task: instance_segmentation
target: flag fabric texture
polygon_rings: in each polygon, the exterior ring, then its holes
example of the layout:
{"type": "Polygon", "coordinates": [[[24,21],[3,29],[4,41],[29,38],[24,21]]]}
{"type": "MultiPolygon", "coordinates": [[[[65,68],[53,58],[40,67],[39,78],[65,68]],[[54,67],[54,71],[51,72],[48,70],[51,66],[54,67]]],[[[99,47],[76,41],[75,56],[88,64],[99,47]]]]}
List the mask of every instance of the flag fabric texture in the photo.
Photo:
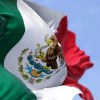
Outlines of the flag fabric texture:
{"type": "Polygon", "coordinates": [[[92,95],[90,91],[85,87],[82,85],[78,83],[78,81],[82,76],[87,69],[92,67],[93,65],[90,61],[90,57],[85,54],[85,52],[79,49],[75,42],[75,34],[69,30],[67,28],[68,25],[67,20],[67,16],[64,14],[47,8],[32,2],[31,0],[0,0],[0,100],[55,100],[72,100],[75,95],[78,94],[85,100],[94,100],[92,95]]]}

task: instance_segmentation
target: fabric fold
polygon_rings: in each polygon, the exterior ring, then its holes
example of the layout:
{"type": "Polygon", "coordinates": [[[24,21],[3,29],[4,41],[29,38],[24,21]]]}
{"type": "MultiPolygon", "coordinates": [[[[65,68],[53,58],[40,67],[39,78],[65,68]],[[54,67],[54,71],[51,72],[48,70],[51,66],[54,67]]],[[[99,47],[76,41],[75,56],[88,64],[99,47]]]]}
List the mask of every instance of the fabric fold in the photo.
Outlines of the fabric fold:
{"type": "Polygon", "coordinates": [[[93,64],[90,60],[90,57],[87,55],[86,55],[84,51],[80,50],[78,46],[77,46],[75,42],[76,42],[76,38],[75,34],[67,29],[67,17],[65,16],[61,21],[58,28],[56,33],[55,34],[58,40],[62,47],[64,58],[67,65],[68,73],[68,74],[63,84],[65,85],[74,86],[80,89],[83,93],[82,95],[81,93],[81,97],[86,100],[94,100],[92,95],[88,89],[82,85],[81,86],[78,82],[78,80],[81,78],[85,71],[93,66],[93,64]]]}

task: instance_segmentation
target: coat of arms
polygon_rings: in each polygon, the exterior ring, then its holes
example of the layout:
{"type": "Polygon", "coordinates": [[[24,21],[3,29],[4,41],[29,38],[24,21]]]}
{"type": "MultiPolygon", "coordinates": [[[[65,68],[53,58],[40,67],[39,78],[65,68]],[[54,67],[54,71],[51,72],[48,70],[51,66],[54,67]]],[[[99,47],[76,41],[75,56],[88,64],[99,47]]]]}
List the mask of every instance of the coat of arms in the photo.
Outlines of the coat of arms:
{"type": "Polygon", "coordinates": [[[18,58],[18,69],[20,73],[21,76],[30,83],[32,84],[37,83],[39,83],[48,79],[49,79],[56,74],[63,68],[65,67],[61,67],[64,65],[64,60],[62,50],[58,43],[57,39],[56,39],[55,35],[51,35],[50,39],[49,37],[48,39],[48,33],[45,37],[45,41],[44,39],[45,45],[40,45],[40,43],[37,43],[36,48],[34,51],[29,49],[30,48],[27,48],[21,51],[20,56],[18,58]],[[57,58],[58,60],[60,65],[58,67],[58,65],[57,58]]]}

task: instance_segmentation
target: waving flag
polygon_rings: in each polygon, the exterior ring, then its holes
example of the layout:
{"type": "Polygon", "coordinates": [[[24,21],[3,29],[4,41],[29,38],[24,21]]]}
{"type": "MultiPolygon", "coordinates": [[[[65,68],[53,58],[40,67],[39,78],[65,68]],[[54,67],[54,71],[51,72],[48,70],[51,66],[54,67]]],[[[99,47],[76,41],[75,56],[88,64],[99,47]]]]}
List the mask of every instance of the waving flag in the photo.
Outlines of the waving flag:
{"type": "Polygon", "coordinates": [[[83,86],[78,83],[78,81],[82,76],[85,71],[93,65],[90,61],[90,57],[86,55],[85,55],[84,51],[80,50],[75,43],[75,34],[67,29],[67,18],[65,14],[55,11],[49,9],[41,6],[28,0],[0,0],[0,100],[55,100],[72,100],[75,95],[78,94],[85,100],[93,100],[93,98],[89,90],[83,86]]]}

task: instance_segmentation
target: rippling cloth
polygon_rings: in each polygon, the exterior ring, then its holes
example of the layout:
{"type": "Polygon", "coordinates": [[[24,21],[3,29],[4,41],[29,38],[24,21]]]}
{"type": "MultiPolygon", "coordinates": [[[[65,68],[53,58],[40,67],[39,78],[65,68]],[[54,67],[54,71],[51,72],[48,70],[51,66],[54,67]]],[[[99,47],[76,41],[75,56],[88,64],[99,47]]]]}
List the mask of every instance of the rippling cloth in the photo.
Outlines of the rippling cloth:
{"type": "MultiPolygon", "coordinates": [[[[81,97],[85,100],[93,100],[93,98],[91,94],[87,88],[78,83],[78,81],[82,76],[87,69],[92,67],[93,64],[90,61],[90,57],[85,54],[84,51],[80,50],[75,43],[75,34],[67,29],[67,17],[63,14],[49,9],[41,6],[28,0],[0,0],[0,100],[53,100],[72,100],[72,99],[76,94],[80,94],[81,97]],[[33,48],[34,43],[36,42],[36,43],[40,42],[44,43],[43,40],[46,34],[50,35],[52,34],[55,33],[55,37],[56,36],[58,41],[61,45],[66,65],[65,70],[59,71],[60,74],[57,76],[53,74],[52,73],[52,78],[49,79],[38,84],[30,84],[29,82],[30,77],[33,79],[37,79],[39,78],[34,78],[28,75],[31,74],[26,72],[23,75],[23,73],[26,69],[24,68],[25,66],[23,59],[24,59],[23,55],[25,55],[27,50],[26,48],[33,50],[35,49],[35,45],[33,48]],[[20,72],[19,74],[18,65],[20,65],[20,72]],[[35,89],[37,88],[41,90],[39,90],[35,89]],[[19,61],[20,63],[17,62],[19,61]]],[[[32,67],[28,66],[27,66],[27,70],[31,70],[32,67]]],[[[36,69],[38,67],[35,66],[35,71],[35,75],[37,70],[36,69]]],[[[49,71],[45,70],[44,72],[51,72],[53,71],[49,71]]],[[[40,65],[39,64],[32,62],[36,65],[40,65]]],[[[29,51],[29,55],[33,54],[29,51]]],[[[33,57],[31,56],[27,56],[31,58],[33,57]]]]}
{"type": "Polygon", "coordinates": [[[80,89],[83,93],[84,94],[80,95],[84,100],[94,100],[92,95],[90,91],[84,86],[78,83],[78,80],[81,78],[85,71],[93,66],[93,63],[91,63],[90,58],[90,56],[86,55],[84,51],[80,50],[78,46],[76,44],[76,38],[75,34],[67,29],[67,17],[64,17],[61,21],[57,30],[56,35],[56,36],[62,47],[65,60],[67,65],[68,73],[68,74],[63,84],[65,85],[74,86],[80,89]]]}

